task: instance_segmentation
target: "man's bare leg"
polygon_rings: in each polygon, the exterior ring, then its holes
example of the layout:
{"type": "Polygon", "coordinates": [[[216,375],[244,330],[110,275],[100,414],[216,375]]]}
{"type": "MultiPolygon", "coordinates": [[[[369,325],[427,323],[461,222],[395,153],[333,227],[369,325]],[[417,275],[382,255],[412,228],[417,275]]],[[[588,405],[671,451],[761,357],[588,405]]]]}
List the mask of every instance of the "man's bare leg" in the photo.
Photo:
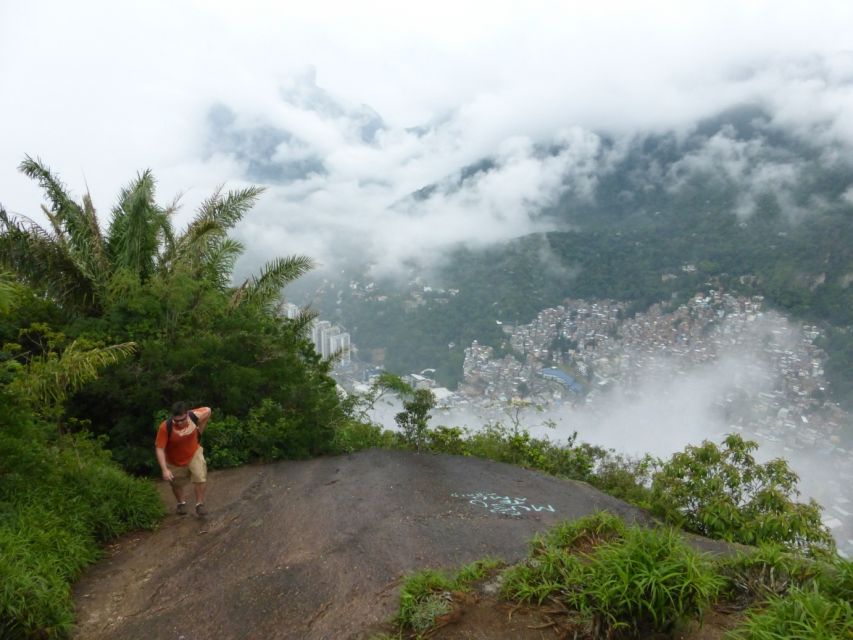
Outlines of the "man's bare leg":
{"type": "Polygon", "coordinates": [[[195,494],[196,500],[196,504],[204,504],[205,491],[206,483],[201,482],[199,483],[194,483],[195,494]]]}
{"type": "Polygon", "coordinates": [[[183,487],[176,482],[175,480],[170,483],[173,494],[178,503],[184,502],[183,493],[183,487]]]}

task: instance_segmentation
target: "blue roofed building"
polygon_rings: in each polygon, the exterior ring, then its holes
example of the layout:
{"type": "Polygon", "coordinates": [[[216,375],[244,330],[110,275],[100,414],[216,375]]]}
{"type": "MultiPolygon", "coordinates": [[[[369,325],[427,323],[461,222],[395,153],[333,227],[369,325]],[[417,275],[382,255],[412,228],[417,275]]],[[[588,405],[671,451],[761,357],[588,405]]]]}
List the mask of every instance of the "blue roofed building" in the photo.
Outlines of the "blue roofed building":
{"type": "Polygon", "coordinates": [[[583,388],[573,377],[562,370],[555,368],[542,368],[539,372],[545,379],[553,379],[569,389],[573,392],[579,394],[583,392],[583,388]]]}

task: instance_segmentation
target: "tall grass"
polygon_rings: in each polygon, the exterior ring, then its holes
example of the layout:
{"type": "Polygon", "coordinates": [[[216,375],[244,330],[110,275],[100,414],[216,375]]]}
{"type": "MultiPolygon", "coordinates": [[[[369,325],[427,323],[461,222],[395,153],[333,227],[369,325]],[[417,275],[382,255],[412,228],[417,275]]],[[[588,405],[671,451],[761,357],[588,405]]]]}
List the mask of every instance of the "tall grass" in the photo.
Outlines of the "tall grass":
{"type": "Polygon", "coordinates": [[[765,607],[752,610],[743,625],[726,636],[728,640],[847,640],[853,637],[853,606],[849,600],[833,598],[816,589],[808,590],[794,589],[784,597],[773,596],[765,607]]]}
{"type": "Polygon", "coordinates": [[[452,609],[452,593],[456,591],[468,591],[473,583],[484,579],[502,563],[498,560],[491,558],[485,558],[465,566],[454,574],[431,569],[423,570],[409,575],[401,588],[400,605],[396,620],[401,628],[407,628],[421,634],[431,629],[439,616],[449,613],[452,609]]]}
{"type": "Polygon", "coordinates": [[[55,435],[44,425],[29,422],[0,430],[0,638],[63,638],[70,633],[75,617],[69,586],[100,554],[100,544],[131,530],[154,527],[162,516],[162,504],[151,482],[129,477],[114,464],[100,443],[84,435],[55,435]]]}
{"type": "Polygon", "coordinates": [[[650,529],[624,525],[617,517],[606,513],[599,513],[576,521],[559,525],[545,535],[534,538],[528,561],[504,571],[503,595],[514,600],[542,603],[549,597],[562,602],[588,622],[593,636],[606,636],[621,632],[670,631],[681,619],[702,615],[723,585],[723,579],[716,574],[710,561],[687,546],[677,531],[668,528],[650,529]]]}
{"type": "Polygon", "coordinates": [[[676,623],[688,617],[701,617],[722,586],[723,580],[714,572],[710,561],[687,546],[678,531],[669,528],[651,529],[629,527],[622,539],[603,543],[592,552],[564,593],[567,604],[592,620],[597,633],[607,635],[617,631],[641,632],[646,631],[670,631],[676,623]]]}

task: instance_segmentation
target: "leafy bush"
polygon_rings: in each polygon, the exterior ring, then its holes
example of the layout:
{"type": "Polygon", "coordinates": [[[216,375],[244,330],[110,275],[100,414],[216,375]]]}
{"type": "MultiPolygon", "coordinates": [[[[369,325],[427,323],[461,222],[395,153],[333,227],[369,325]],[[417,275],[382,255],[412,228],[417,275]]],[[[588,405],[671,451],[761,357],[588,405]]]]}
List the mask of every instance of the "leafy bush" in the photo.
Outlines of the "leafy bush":
{"type": "Polygon", "coordinates": [[[727,640],[838,640],[853,637],[853,605],[850,601],[832,598],[815,589],[811,590],[794,589],[785,598],[773,596],[766,608],[757,609],[749,613],[745,622],[727,636],[727,640]]]}
{"type": "Polygon", "coordinates": [[[567,521],[557,524],[549,530],[544,538],[537,536],[533,542],[534,550],[544,547],[556,547],[565,549],[576,550],[592,547],[602,542],[622,539],[625,534],[627,527],[621,518],[606,511],[600,511],[573,521],[567,521]]]}
{"type": "Polygon", "coordinates": [[[371,423],[354,420],[347,420],[336,428],[332,445],[333,451],[343,453],[352,453],[360,450],[374,447],[391,448],[395,442],[395,434],[371,423]]]}
{"type": "Polygon", "coordinates": [[[117,467],[100,443],[84,434],[56,436],[51,427],[40,423],[23,411],[13,411],[0,419],[0,579],[0,636],[6,638],[63,637],[69,633],[74,619],[74,610],[70,595],[70,584],[86,566],[100,556],[99,544],[131,530],[156,526],[164,512],[158,493],[149,482],[129,477],[117,467]]]}
{"type": "Polygon", "coordinates": [[[454,455],[471,455],[468,441],[463,430],[458,427],[452,427],[441,426],[428,430],[426,435],[427,439],[427,446],[430,451],[454,455]]]}
{"type": "Polygon", "coordinates": [[[668,631],[679,621],[688,616],[701,616],[722,585],[722,580],[715,574],[709,561],[688,547],[676,530],[666,528],[650,530],[631,526],[621,540],[603,543],[591,553],[567,586],[565,597],[567,604],[592,620],[595,632],[601,636],[622,630],[638,633],[645,630],[668,631]]]}
{"type": "Polygon", "coordinates": [[[483,579],[493,570],[500,565],[500,561],[486,557],[463,567],[453,576],[440,571],[429,569],[417,572],[407,577],[401,589],[400,604],[397,620],[401,627],[407,627],[420,634],[431,628],[434,624],[437,617],[452,611],[452,592],[469,590],[473,583],[483,579]]]}
{"type": "Polygon", "coordinates": [[[203,441],[205,459],[211,468],[227,468],[239,466],[249,461],[251,457],[249,442],[249,436],[245,421],[232,416],[218,417],[215,411],[203,435],[203,441]]]}
{"type": "Polygon", "coordinates": [[[690,615],[701,615],[722,586],[722,579],[716,575],[710,562],[689,548],[674,529],[646,529],[635,526],[628,527],[617,517],[603,511],[575,521],[559,524],[546,534],[533,538],[531,555],[528,560],[505,571],[502,592],[505,597],[520,601],[541,603],[549,597],[562,601],[590,622],[593,635],[607,635],[617,632],[669,631],[676,622],[690,615]]]}
{"type": "Polygon", "coordinates": [[[833,538],[820,519],[820,507],[813,499],[806,505],[792,500],[799,493],[796,487],[799,478],[780,458],[763,464],[757,463],[751,453],[758,447],[755,442],[743,440],[739,435],[728,435],[721,448],[706,440],[701,446],[688,446],[684,452],[675,454],[653,477],[651,501],[655,511],[672,523],[704,536],[747,544],[778,543],[793,551],[808,553],[817,556],[831,556],[835,549],[833,538]]]}
{"type": "Polygon", "coordinates": [[[415,447],[418,452],[425,446],[427,437],[428,423],[430,416],[429,411],[433,409],[436,401],[433,393],[428,389],[416,389],[404,394],[403,410],[395,415],[395,421],[399,428],[404,442],[415,447]]]}
{"type": "Polygon", "coordinates": [[[533,602],[540,604],[549,597],[561,595],[568,584],[574,583],[581,570],[580,558],[567,550],[559,547],[545,546],[525,562],[510,568],[503,573],[501,592],[504,597],[526,603],[533,602]]]}
{"type": "Polygon", "coordinates": [[[727,596],[731,601],[744,605],[754,601],[776,595],[783,595],[791,589],[813,584],[830,565],[813,561],[786,551],[780,544],[765,544],[759,547],[718,561],[718,570],[727,582],[727,596]]]}

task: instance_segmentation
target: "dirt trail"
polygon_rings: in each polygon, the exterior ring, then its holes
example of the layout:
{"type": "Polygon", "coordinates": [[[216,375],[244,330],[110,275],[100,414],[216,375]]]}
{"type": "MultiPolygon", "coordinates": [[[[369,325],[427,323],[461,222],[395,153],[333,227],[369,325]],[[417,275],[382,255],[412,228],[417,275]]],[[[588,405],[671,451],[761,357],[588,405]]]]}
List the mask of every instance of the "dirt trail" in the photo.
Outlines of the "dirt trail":
{"type": "MultiPolygon", "coordinates": [[[[641,512],[584,484],[562,480],[509,465],[471,458],[377,450],[370,450],[351,455],[244,468],[210,474],[208,518],[170,515],[159,530],[127,537],[111,547],[109,557],[93,567],[75,586],[79,628],[76,636],[82,640],[115,639],[207,640],[212,639],[322,639],[359,638],[394,614],[401,577],[409,571],[429,567],[455,567],[489,554],[513,563],[526,555],[528,538],[560,521],[607,509],[630,520],[646,520],[641,512]]],[[[171,507],[169,490],[163,486],[163,497],[171,507]]]]}

